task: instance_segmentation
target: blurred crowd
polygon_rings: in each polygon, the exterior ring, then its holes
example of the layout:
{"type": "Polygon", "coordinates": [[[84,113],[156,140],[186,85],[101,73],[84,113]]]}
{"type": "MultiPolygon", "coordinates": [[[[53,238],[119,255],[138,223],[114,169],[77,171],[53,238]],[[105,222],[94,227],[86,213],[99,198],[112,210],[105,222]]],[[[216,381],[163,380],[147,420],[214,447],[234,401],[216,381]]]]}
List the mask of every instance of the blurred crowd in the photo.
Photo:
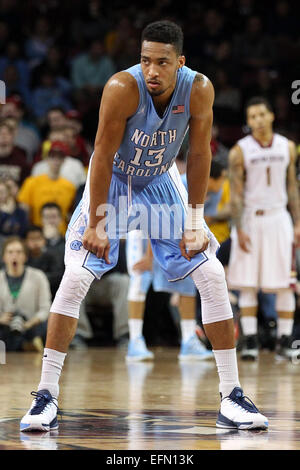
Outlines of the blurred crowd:
{"type": "MultiPolygon", "coordinates": [[[[0,302],[0,330],[8,330],[14,318],[13,328],[22,334],[13,338],[9,348],[40,348],[39,338],[44,339],[48,310],[63,273],[64,236],[70,215],[81,197],[98,122],[99,104],[103,87],[111,75],[139,62],[140,34],[145,24],[158,19],[166,18],[179,22],[185,34],[184,52],[187,66],[206,74],[215,86],[214,125],[211,146],[214,160],[222,166],[211,176],[206,218],[222,243],[230,234],[229,190],[226,175],[229,148],[246,132],[244,110],[245,102],[253,95],[265,96],[273,105],[276,118],[274,129],[298,143],[300,130],[297,108],[291,101],[291,84],[296,78],[296,65],[300,57],[300,34],[295,13],[296,1],[278,0],[271,5],[255,0],[191,1],[176,5],[170,0],[136,2],[90,0],[66,2],[55,0],[0,0],[0,78],[6,85],[6,104],[0,106],[0,242],[3,252],[1,289],[0,302]],[[215,210],[222,211],[223,217],[214,218],[215,210]]],[[[121,344],[128,332],[126,302],[128,279],[124,249],[118,267],[92,288],[82,308],[81,318],[73,347],[83,347],[103,329],[103,321],[89,315],[94,310],[113,311],[112,337],[121,344]]],[[[167,300],[160,305],[168,306],[167,300]]]]}

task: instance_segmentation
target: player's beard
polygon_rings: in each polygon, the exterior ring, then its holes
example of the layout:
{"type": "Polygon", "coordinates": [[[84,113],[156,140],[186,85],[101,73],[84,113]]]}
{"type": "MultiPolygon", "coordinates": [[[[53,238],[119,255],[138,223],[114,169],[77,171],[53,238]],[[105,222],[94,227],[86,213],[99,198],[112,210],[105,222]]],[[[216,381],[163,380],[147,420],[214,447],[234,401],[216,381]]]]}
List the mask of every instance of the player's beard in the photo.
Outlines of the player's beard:
{"type": "Polygon", "coordinates": [[[152,96],[159,96],[163,94],[166,90],[165,89],[163,90],[149,90],[147,87],[148,93],[152,96]]]}

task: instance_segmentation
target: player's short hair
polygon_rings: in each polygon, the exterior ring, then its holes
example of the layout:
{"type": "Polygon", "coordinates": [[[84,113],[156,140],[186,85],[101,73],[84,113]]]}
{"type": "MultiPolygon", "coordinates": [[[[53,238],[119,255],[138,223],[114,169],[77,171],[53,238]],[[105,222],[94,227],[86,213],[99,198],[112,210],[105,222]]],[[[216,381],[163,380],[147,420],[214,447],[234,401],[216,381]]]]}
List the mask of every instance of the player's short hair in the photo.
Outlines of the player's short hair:
{"type": "Polygon", "coordinates": [[[183,45],[183,32],[180,26],[173,22],[168,20],[162,20],[160,21],[153,22],[147,25],[142,32],[141,40],[143,41],[158,42],[173,45],[178,55],[182,55],[183,45]]]}
{"type": "Polygon", "coordinates": [[[245,110],[246,114],[248,109],[250,106],[258,105],[262,105],[261,104],[265,105],[268,110],[268,111],[273,112],[273,108],[268,99],[262,96],[257,96],[250,98],[246,103],[245,110]]]}

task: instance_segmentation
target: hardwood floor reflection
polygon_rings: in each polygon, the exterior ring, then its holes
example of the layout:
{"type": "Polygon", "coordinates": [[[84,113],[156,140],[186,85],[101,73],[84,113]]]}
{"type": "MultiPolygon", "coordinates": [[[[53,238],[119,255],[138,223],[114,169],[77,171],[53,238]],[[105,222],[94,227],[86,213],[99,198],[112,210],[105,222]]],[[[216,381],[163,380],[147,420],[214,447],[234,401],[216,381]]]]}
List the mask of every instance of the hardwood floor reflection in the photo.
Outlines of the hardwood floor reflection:
{"type": "Polygon", "coordinates": [[[98,348],[85,351],[71,351],[67,356],[61,381],[59,405],[64,416],[59,422],[59,430],[49,433],[19,433],[19,420],[27,410],[31,402],[30,392],[36,388],[40,378],[41,358],[38,353],[7,353],[6,365],[0,365],[1,378],[0,397],[0,449],[88,449],[131,450],[264,449],[300,449],[300,366],[289,363],[275,363],[273,353],[262,353],[257,364],[239,362],[240,379],[245,392],[268,417],[270,422],[269,431],[231,431],[216,429],[215,424],[219,401],[217,374],[214,361],[195,363],[178,363],[176,348],[156,348],[154,362],[126,364],[124,351],[98,348]]]}

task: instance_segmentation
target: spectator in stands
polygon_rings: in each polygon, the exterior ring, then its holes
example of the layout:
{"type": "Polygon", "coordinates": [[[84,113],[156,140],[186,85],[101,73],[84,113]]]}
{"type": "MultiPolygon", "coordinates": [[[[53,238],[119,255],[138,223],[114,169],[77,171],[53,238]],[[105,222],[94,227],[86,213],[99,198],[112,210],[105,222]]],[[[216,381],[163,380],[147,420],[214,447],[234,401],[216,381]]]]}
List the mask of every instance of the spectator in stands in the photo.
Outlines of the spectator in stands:
{"type": "Polygon", "coordinates": [[[0,119],[14,118],[17,122],[17,127],[14,138],[14,144],[19,147],[23,148],[27,154],[27,163],[31,164],[33,160],[34,155],[37,151],[40,143],[40,139],[38,133],[34,127],[24,120],[24,116],[25,110],[24,105],[19,95],[12,95],[6,99],[6,104],[0,107],[0,119]]]}
{"type": "Polygon", "coordinates": [[[41,72],[39,85],[33,90],[32,95],[31,109],[36,119],[40,119],[45,117],[48,111],[55,106],[62,107],[65,111],[71,108],[71,104],[69,99],[70,87],[67,87],[58,80],[55,76],[52,71],[45,69],[41,72]]]}
{"type": "Polygon", "coordinates": [[[31,36],[27,40],[25,43],[25,52],[29,63],[30,69],[40,64],[45,58],[47,54],[49,49],[54,42],[54,32],[50,30],[49,20],[45,17],[41,16],[35,20],[33,32],[31,36]]]}
{"type": "Polygon", "coordinates": [[[5,180],[0,180],[0,233],[2,237],[6,237],[14,235],[19,236],[22,238],[24,237],[28,224],[28,220],[26,211],[18,206],[15,196],[11,193],[8,185],[5,180]]]}
{"type": "Polygon", "coordinates": [[[60,130],[66,126],[67,120],[65,114],[65,112],[63,108],[58,106],[55,106],[48,109],[46,119],[48,128],[49,131],[53,131],[60,130]]]}
{"type": "Polygon", "coordinates": [[[60,229],[63,235],[65,232],[69,214],[72,208],[76,190],[75,186],[71,182],[60,176],[60,170],[67,152],[63,143],[59,142],[54,142],[51,147],[47,161],[49,169],[48,174],[44,174],[27,178],[22,186],[18,195],[18,200],[30,213],[30,219],[33,224],[41,226],[41,209],[44,204],[48,202],[56,202],[60,207],[62,212],[63,220],[60,229]]]}
{"type": "Polygon", "coordinates": [[[5,53],[0,56],[0,78],[2,78],[4,74],[4,71],[8,65],[13,65],[16,67],[19,77],[22,82],[22,86],[29,87],[30,81],[30,70],[26,61],[21,55],[21,49],[20,45],[17,41],[13,40],[9,40],[6,46],[5,53]]]}
{"type": "Polygon", "coordinates": [[[276,58],[276,51],[270,37],[264,32],[263,28],[262,17],[254,15],[249,17],[246,23],[246,30],[242,35],[236,38],[235,43],[236,61],[241,64],[246,72],[255,71],[261,68],[267,67],[274,63],[276,58]]]}
{"type": "Polygon", "coordinates": [[[18,351],[30,348],[39,351],[43,351],[43,343],[46,333],[46,325],[51,302],[51,296],[48,279],[43,272],[39,270],[25,265],[27,255],[25,246],[21,239],[17,237],[10,237],[5,242],[3,248],[3,260],[5,267],[0,272],[0,339],[5,342],[7,351],[18,351]]]}
{"type": "Polygon", "coordinates": [[[26,152],[19,147],[14,145],[14,129],[4,122],[0,122],[0,178],[2,179],[12,177],[18,184],[22,184],[25,179],[30,173],[30,167],[27,162],[26,156],[26,152]]]}
{"type": "Polygon", "coordinates": [[[33,225],[28,227],[25,238],[25,242],[28,254],[27,265],[41,270],[46,275],[50,285],[51,293],[53,298],[59,286],[59,284],[63,274],[64,268],[61,263],[57,264],[57,259],[47,248],[45,239],[42,228],[38,226],[33,225]]]}
{"type": "Polygon", "coordinates": [[[64,262],[65,242],[65,238],[61,235],[60,228],[62,220],[62,214],[61,209],[59,205],[55,203],[50,202],[43,205],[41,209],[41,218],[43,234],[45,238],[46,242],[47,251],[53,255],[56,259],[56,263],[63,272],[64,269],[64,262]]]}
{"type": "Polygon", "coordinates": [[[5,180],[6,184],[9,189],[11,196],[16,200],[17,200],[17,196],[19,191],[19,187],[15,180],[12,178],[6,178],[5,180]]]}
{"type": "Polygon", "coordinates": [[[74,109],[66,112],[66,118],[68,119],[67,124],[68,128],[73,128],[75,133],[71,138],[76,141],[73,143],[67,140],[72,152],[71,156],[75,157],[80,159],[85,167],[88,167],[90,156],[92,152],[92,146],[82,137],[81,133],[83,128],[82,121],[82,117],[80,112],[74,109]]]}
{"type": "Polygon", "coordinates": [[[100,39],[93,39],[90,44],[88,52],[80,55],[73,60],[71,73],[72,83],[75,89],[86,92],[90,95],[95,96],[99,100],[100,93],[108,79],[117,71],[114,63],[110,57],[106,54],[104,42],[100,39]]]}
{"type": "Polygon", "coordinates": [[[216,71],[215,82],[214,84],[215,88],[215,95],[214,108],[215,114],[217,118],[221,116],[225,113],[227,118],[227,122],[234,124],[238,122],[240,107],[241,109],[241,93],[239,89],[233,86],[230,82],[227,72],[221,68],[216,71]]]}
{"type": "MultiPolygon", "coordinates": [[[[84,184],[86,180],[86,173],[84,167],[82,163],[79,159],[71,157],[70,154],[71,153],[68,145],[63,142],[57,141],[53,141],[50,148],[53,153],[53,149],[60,151],[64,154],[64,158],[61,166],[60,167],[59,176],[69,181],[77,188],[84,184]]],[[[46,175],[50,176],[52,169],[50,164],[49,166],[49,153],[48,157],[41,161],[35,164],[32,169],[32,176],[42,175],[46,175]]],[[[65,131],[63,131],[64,141],[66,141],[65,131]]],[[[70,130],[74,133],[73,128],[67,129],[70,130]]]]}
{"type": "Polygon", "coordinates": [[[44,60],[39,66],[35,67],[32,71],[32,77],[31,84],[34,89],[39,83],[41,74],[45,69],[51,72],[56,79],[60,84],[61,87],[69,91],[71,85],[69,79],[69,67],[67,62],[65,59],[62,48],[56,45],[50,47],[44,60]]]}
{"type": "Polygon", "coordinates": [[[31,93],[29,87],[22,81],[18,70],[16,66],[12,64],[8,64],[5,68],[1,77],[5,84],[6,88],[6,92],[8,96],[15,93],[19,94],[28,107],[31,102],[31,93]]]}

